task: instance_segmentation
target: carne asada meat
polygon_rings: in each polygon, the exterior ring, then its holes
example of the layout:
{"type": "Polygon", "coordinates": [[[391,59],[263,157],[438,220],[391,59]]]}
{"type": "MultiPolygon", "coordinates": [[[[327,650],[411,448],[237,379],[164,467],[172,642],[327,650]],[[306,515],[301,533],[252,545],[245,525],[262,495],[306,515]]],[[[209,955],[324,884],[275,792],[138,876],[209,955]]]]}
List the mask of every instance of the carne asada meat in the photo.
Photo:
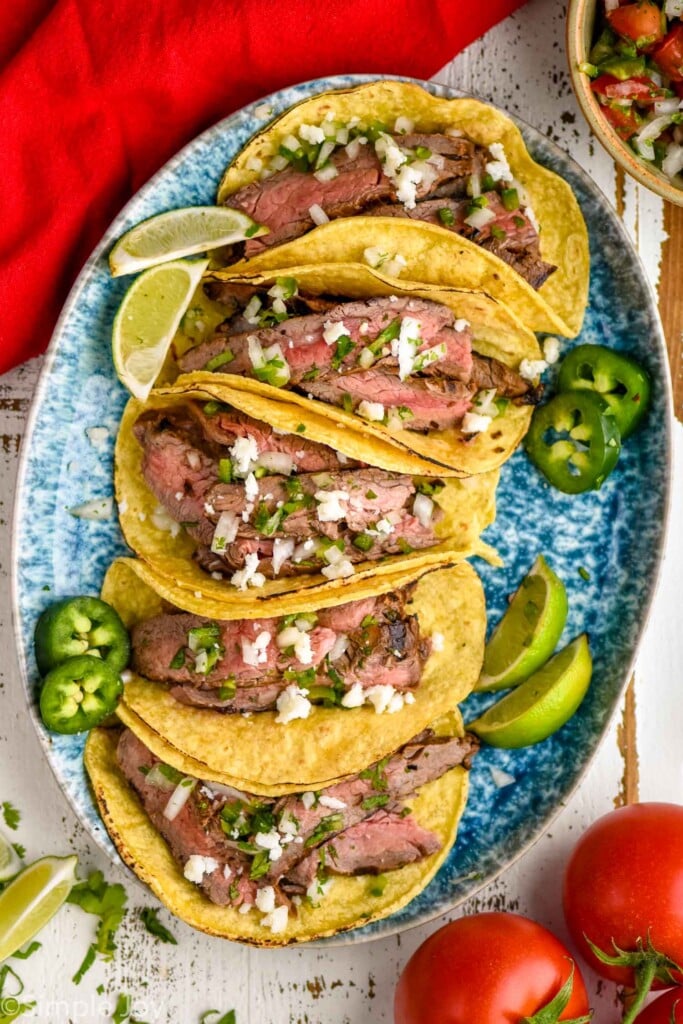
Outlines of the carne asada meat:
{"type": "Polygon", "coordinates": [[[350,603],[291,621],[279,619],[216,621],[185,613],[162,614],[141,622],[132,629],[132,668],[151,680],[172,684],[171,694],[182,703],[234,712],[275,709],[279,695],[294,681],[314,695],[337,702],[357,683],[366,688],[386,684],[403,693],[417,687],[432,646],[428,638],[420,638],[417,616],[405,612],[411,586],[389,594],[350,603]]]}
{"type": "Polygon", "coordinates": [[[507,262],[535,288],[539,288],[556,268],[541,259],[538,232],[517,202],[509,211],[504,205],[485,167],[493,158],[487,149],[464,137],[433,133],[412,133],[398,136],[383,135],[376,143],[354,141],[349,148],[338,148],[330,156],[325,175],[290,166],[253,182],[228,197],[226,204],[240,210],[271,229],[269,234],[247,240],[242,253],[248,259],[269,248],[298,238],[314,228],[318,222],[314,215],[320,208],[329,220],[358,214],[406,216],[447,227],[493,252],[507,262]],[[408,156],[410,163],[417,164],[413,201],[407,199],[385,168],[397,156],[396,146],[408,156]],[[465,222],[472,208],[472,181],[486,181],[484,199],[496,218],[479,230],[465,222]],[[449,209],[449,214],[438,214],[441,209],[449,209]]]}
{"type": "Polygon", "coordinates": [[[379,874],[405,866],[438,852],[440,844],[436,836],[422,827],[410,817],[401,817],[400,813],[380,810],[325,843],[294,867],[282,882],[282,887],[288,894],[305,893],[315,880],[321,867],[340,875],[379,874]]]}
{"type": "Polygon", "coordinates": [[[143,413],[133,428],[143,449],[142,472],[149,487],[172,518],[181,523],[198,543],[197,560],[208,572],[247,571],[257,558],[259,573],[269,578],[321,570],[343,560],[343,572],[350,576],[353,564],[415,549],[430,548],[440,541],[434,530],[442,514],[438,507],[427,524],[412,513],[417,487],[411,476],[365,467],[346,459],[343,464],[360,468],[340,469],[341,457],[322,445],[297,440],[299,435],[268,435],[266,425],[235,416],[231,410],[202,410],[191,404],[143,413]],[[315,465],[328,466],[333,461],[336,468],[293,474],[295,467],[315,465]],[[259,468],[264,475],[257,477],[253,468],[259,468]]]}
{"type": "Polygon", "coordinates": [[[227,356],[229,361],[217,367],[238,375],[259,376],[255,366],[262,352],[276,352],[287,373],[287,386],[325,402],[363,413],[362,403],[381,406],[386,416],[394,414],[405,429],[420,431],[458,427],[480,389],[495,387],[499,395],[520,402],[534,401],[532,385],[504,363],[472,352],[472,329],[463,321],[456,321],[453,312],[444,305],[427,300],[395,297],[341,302],[324,312],[293,316],[277,325],[233,333],[229,321],[219,327],[214,337],[187,352],[180,360],[181,369],[188,372],[212,366],[217,357],[227,356]]]}
{"type": "Polygon", "coordinates": [[[289,904],[289,896],[307,891],[313,882],[331,874],[377,873],[396,869],[439,851],[439,838],[418,825],[403,805],[420,787],[460,765],[468,768],[479,743],[475,736],[439,738],[428,730],[395,753],[348,780],[316,793],[303,793],[274,800],[191,779],[162,763],[130,730],[123,730],[117,746],[117,760],[120,770],[139,797],[155,828],[168,844],[186,877],[200,886],[210,900],[220,905],[259,907],[260,895],[267,886],[273,907],[289,904]]]}

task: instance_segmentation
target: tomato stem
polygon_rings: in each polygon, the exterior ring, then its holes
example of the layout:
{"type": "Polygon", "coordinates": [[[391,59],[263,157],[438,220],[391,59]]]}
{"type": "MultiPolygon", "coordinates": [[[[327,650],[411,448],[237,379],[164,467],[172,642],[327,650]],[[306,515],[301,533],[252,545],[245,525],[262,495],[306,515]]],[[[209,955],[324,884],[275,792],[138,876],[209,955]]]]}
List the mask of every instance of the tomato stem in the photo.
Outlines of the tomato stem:
{"type": "MultiPolygon", "coordinates": [[[[568,958],[570,965],[570,972],[566,981],[554,997],[532,1017],[524,1017],[519,1024],[558,1024],[561,1016],[568,1005],[572,995],[574,976],[574,962],[568,958]]],[[[565,1021],[565,1024],[590,1024],[592,1017],[592,1012],[585,1016],[565,1021]]]]}
{"type": "Polygon", "coordinates": [[[639,965],[634,971],[636,986],[636,990],[635,997],[631,1005],[622,1018],[622,1024],[631,1024],[636,1018],[646,998],[657,975],[659,965],[656,958],[648,958],[639,965]]]}

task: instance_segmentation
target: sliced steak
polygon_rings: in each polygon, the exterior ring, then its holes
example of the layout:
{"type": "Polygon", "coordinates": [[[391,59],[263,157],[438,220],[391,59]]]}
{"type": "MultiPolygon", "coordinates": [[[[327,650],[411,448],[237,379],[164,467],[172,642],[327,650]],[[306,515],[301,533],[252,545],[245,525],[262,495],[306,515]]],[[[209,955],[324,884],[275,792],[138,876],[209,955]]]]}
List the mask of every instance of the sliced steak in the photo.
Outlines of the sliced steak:
{"type": "Polygon", "coordinates": [[[495,389],[499,397],[506,397],[514,400],[521,399],[524,404],[534,404],[538,400],[534,395],[535,390],[527,379],[522,378],[520,374],[495,358],[475,355],[473,362],[472,383],[477,391],[495,389]]]}
{"type": "Polygon", "coordinates": [[[324,375],[306,385],[309,393],[314,397],[333,405],[345,407],[349,404],[355,412],[362,401],[383,405],[386,414],[397,410],[404,428],[419,432],[448,429],[460,424],[465,413],[471,409],[475,388],[456,380],[422,379],[415,376],[402,381],[397,377],[380,369],[373,367],[366,371],[341,375],[324,375]]]}
{"type": "Polygon", "coordinates": [[[266,877],[274,881],[289,875],[293,868],[314,849],[367,818],[377,810],[388,808],[408,797],[426,783],[440,777],[453,767],[460,765],[468,767],[479,745],[477,738],[470,734],[460,737],[440,738],[427,731],[390,757],[374,765],[357,776],[326,789],[322,795],[329,804],[306,801],[301,793],[281,798],[274,807],[280,819],[298,821],[297,838],[303,839],[302,843],[292,843],[285,848],[280,858],[271,865],[266,877]]]}
{"type": "Polygon", "coordinates": [[[202,889],[211,901],[220,905],[253,903],[257,886],[249,878],[249,858],[228,843],[219,822],[219,816],[224,800],[213,801],[197,787],[172,822],[163,813],[176,786],[172,783],[164,787],[147,782],[150,770],[160,762],[129,729],[122,732],[117,748],[117,762],[122,772],[138,795],[154,826],[168,844],[175,859],[184,867],[192,856],[211,858],[218,864],[215,869],[205,874],[200,884],[202,889]]]}
{"type": "Polygon", "coordinates": [[[339,875],[378,874],[397,869],[436,853],[442,846],[439,838],[419,825],[412,817],[380,810],[323,844],[296,865],[280,883],[288,894],[303,894],[319,875],[339,875]]]}
{"type": "MultiPolygon", "coordinates": [[[[214,337],[187,352],[178,362],[184,373],[202,369],[217,356],[229,351],[233,358],[220,368],[239,375],[254,376],[254,371],[250,353],[250,339],[257,339],[263,350],[278,343],[289,366],[291,385],[303,384],[325,370],[345,371],[356,368],[361,350],[394,322],[409,317],[419,322],[421,342],[418,352],[437,344],[444,344],[445,355],[435,366],[440,374],[467,380],[472,369],[471,332],[467,329],[453,331],[454,314],[448,307],[431,301],[407,297],[385,298],[342,302],[324,312],[292,317],[273,327],[253,328],[241,334],[229,333],[229,328],[219,328],[214,337]],[[340,355],[336,343],[328,344],[324,338],[326,325],[343,323],[345,336],[349,338],[353,347],[344,355],[340,355]]],[[[398,367],[397,357],[390,355],[388,346],[382,361],[387,365],[398,367]]]]}

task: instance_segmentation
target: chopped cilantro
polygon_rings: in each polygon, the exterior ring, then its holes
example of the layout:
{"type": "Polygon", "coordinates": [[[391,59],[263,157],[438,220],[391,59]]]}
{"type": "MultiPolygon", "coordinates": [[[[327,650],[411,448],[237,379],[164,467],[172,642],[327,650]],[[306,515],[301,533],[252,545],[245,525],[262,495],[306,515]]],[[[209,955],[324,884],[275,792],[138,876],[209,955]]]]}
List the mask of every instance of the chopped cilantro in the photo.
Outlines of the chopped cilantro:
{"type": "Polygon", "coordinates": [[[589,581],[591,578],[589,571],[585,567],[581,566],[578,569],[578,573],[584,581],[589,581]]]}
{"type": "Polygon", "coordinates": [[[274,513],[270,512],[265,502],[260,502],[253,518],[253,526],[257,531],[265,536],[272,536],[279,530],[282,520],[289,513],[285,511],[286,506],[276,509],[274,513]]]}
{"type": "Polygon", "coordinates": [[[376,617],[370,614],[368,614],[362,619],[361,624],[361,629],[366,629],[372,626],[375,626],[379,623],[376,617]]]}
{"type": "Polygon", "coordinates": [[[22,960],[26,960],[42,947],[42,943],[33,940],[26,949],[17,951],[13,954],[13,958],[22,960]]]}
{"type": "Polygon", "coordinates": [[[255,223],[245,231],[245,237],[250,238],[254,236],[259,229],[260,225],[255,223]]]}
{"type": "Polygon", "coordinates": [[[385,771],[389,760],[388,756],[375,764],[364,770],[359,773],[360,778],[371,782],[372,786],[375,791],[383,791],[388,789],[388,782],[385,771]]]}
{"type": "Polygon", "coordinates": [[[309,370],[304,373],[301,380],[305,382],[308,381],[312,381],[316,379],[320,373],[320,369],[314,366],[309,370]]]}
{"type": "Polygon", "coordinates": [[[370,500],[374,500],[377,499],[378,495],[373,491],[372,490],[368,490],[365,495],[366,499],[370,500]]]}
{"type": "Polygon", "coordinates": [[[343,409],[348,413],[353,412],[353,403],[352,396],[348,393],[344,393],[342,401],[343,401],[343,409]]]}
{"type": "Polygon", "coordinates": [[[524,218],[520,216],[516,216],[512,219],[516,227],[521,228],[525,227],[526,222],[524,218]]]}
{"type": "Polygon", "coordinates": [[[365,532],[354,537],[352,542],[355,547],[364,552],[370,551],[374,544],[374,538],[365,532]]]}
{"type": "Polygon", "coordinates": [[[388,880],[385,875],[379,874],[371,882],[369,886],[369,894],[374,897],[378,897],[383,895],[388,880]]]}
{"type": "Polygon", "coordinates": [[[211,417],[217,414],[220,410],[222,406],[220,402],[213,400],[204,404],[203,411],[206,416],[211,417]]]}
{"type": "Polygon", "coordinates": [[[374,810],[386,806],[389,801],[389,796],[386,792],[382,794],[377,794],[366,798],[360,803],[363,810],[374,810]]]}
{"type": "Polygon", "coordinates": [[[131,997],[125,994],[119,994],[112,1018],[113,1024],[142,1024],[146,1023],[130,1016],[132,1012],[131,1001],[131,997]]]}
{"type": "Polygon", "coordinates": [[[2,804],[2,813],[5,824],[10,830],[17,830],[20,820],[20,813],[16,807],[8,801],[4,801],[2,804]]]}
{"type": "Polygon", "coordinates": [[[145,907],[140,910],[140,917],[147,931],[156,937],[162,942],[177,945],[177,940],[173,935],[158,919],[158,912],[155,908],[149,907],[145,907]]]}
{"type": "Polygon", "coordinates": [[[200,1018],[199,1024],[236,1024],[236,1015],[234,1010],[229,1011],[217,1020],[210,1021],[209,1018],[220,1013],[218,1010],[207,1010],[200,1018]]]}
{"type": "Polygon", "coordinates": [[[176,785],[180,784],[185,777],[182,772],[170,765],[162,762],[160,762],[157,766],[160,773],[169,781],[176,785]]]}
{"type": "Polygon", "coordinates": [[[486,173],[482,180],[481,187],[484,192],[491,191],[495,190],[495,182],[493,178],[490,174],[486,173]]]}
{"type": "Polygon", "coordinates": [[[76,985],[80,984],[80,983],[87,972],[93,965],[96,959],[97,951],[96,945],[93,942],[89,947],[81,964],[72,978],[72,982],[76,985]]]}
{"type": "Polygon", "coordinates": [[[258,804],[253,809],[253,813],[251,821],[251,829],[253,833],[264,833],[271,832],[275,827],[275,817],[269,804],[258,804]]]}
{"type": "Polygon", "coordinates": [[[229,888],[229,896],[231,901],[234,902],[238,898],[239,894],[239,889],[236,883],[232,882],[229,888]]]}
{"type": "Polygon", "coordinates": [[[491,232],[492,236],[498,240],[505,240],[507,237],[507,232],[495,224],[491,226],[491,232]]]}
{"type": "Polygon", "coordinates": [[[397,546],[400,552],[404,554],[409,554],[413,552],[414,548],[403,538],[398,538],[397,542],[397,546]]]}
{"type": "Polygon", "coordinates": [[[276,286],[280,289],[282,301],[285,301],[295,296],[298,292],[298,283],[295,277],[276,277],[276,286]]]}
{"type": "Polygon", "coordinates": [[[169,668],[175,670],[181,669],[185,664],[185,646],[179,648],[169,665],[169,668]]]}
{"type": "Polygon", "coordinates": [[[269,850],[260,850],[253,858],[249,875],[250,879],[255,880],[264,876],[268,871],[270,863],[270,859],[269,850]]]}
{"type": "Polygon", "coordinates": [[[24,990],[24,984],[17,974],[7,963],[6,964],[0,968],[0,1012],[3,1012],[3,1007],[7,1007],[7,1013],[0,1017],[0,1022],[7,1022],[7,1024],[35,1007],[36,1002],[20,1003],[18,998],[24,990]],[[8,978],[12,978],[15,984],[15,991],[11,994],[4,991],[8,978]]]}
{"type": "Polygon", "coordinates": [[[21,844],[16,842],[11,844],[16,853],[19,858],[23,860],[26,854],[26,848],[21,844]]]}
{"type": "Polygon", "coordinates": [[[226,349],[224,352],[220,353],[208,361],[205,365],[205,369],[210,372],[212,372],[235,359],[234,355],[230,349],[226,349]]]}
{"type": "Polygon", "coordinates": [[[344,819],[342,814],[338,813],[323,817],[317,826],[304,842],[306,848],[314,846],[320,843],[331,833],[338,831],[343,825],[344,819]]]}
{"type": "Polygon", "coordinates": [[[218,470],[218,476],[220,481],[225,484],[230,484],[232,481],[232,463],[230,459],[226,458],[219,459],[218,470]]]}
{"type": "Polygon", "coordinates": [[[220,684],[219,691],[219,699],[222,701],[230,700],[236,695],[236,683],[235,678],[232,676],[220,684]]]}
{"type": "Polygon", "coordinates": [[[517,189],[513,188],[503,189],[501,193],[501,200],[505,209],[511,213],[519,208],[519,197],[517,189]]]}
{"type": "Polygon", "coordinates": [[[306,427],[304,423],[299,423],[296,428],[296,432],[299,433],[303,433],[306,431],[306,427]]]}
{"type": "Polygon", "coordinates": [[[444,488],[446,484],[442,481],[437,479],[432,481],[424,480],[416,483],[416,490],[420,493],[432,497],[438,495],[444,488]]]}
{"type": "Polygon", "coordinates": [[[396,411],[401,421],[414,418],[414,413],[409,407],[404,405],[399,405],[401,406],[396,407],[396,411]]]}
{"type": "Polygon", "coordinates": [[[99,917],[95,941],[88,951],[82,964],[74,977],[74,982],[78,983],[94,961],[97,953],[107,960],[111,960],[116,949],[115,936],[126,912],[127,893],[120,883],[107,884],[101,871],[94,871],[83,881],[74,886],[67,898],[67,902],[78,905],[85,911],[99,917]]]}
{"type": "Polygon", "coordinates": [[[332,368],[338,370],[341,366],[344,360],[357,346],[348,335],[341,335],[336,343],[334,355],[332,357],[331,362],[332,368]]]}
{"type": "Polygon", "coordinates": [[[396,318],[385,328],[380,332],[368,347],[375,356],[379,355],[383,347],[389,344],[399,337],[401,326],[401,318],[396,318]]]}
{"type": "Polygon", "coordinates": [[[439,209],[438,214],[439,219],[444,226],[453,226],[455,222],[455,218],[452,210],[448,207],[443,207],[439,209]]]}

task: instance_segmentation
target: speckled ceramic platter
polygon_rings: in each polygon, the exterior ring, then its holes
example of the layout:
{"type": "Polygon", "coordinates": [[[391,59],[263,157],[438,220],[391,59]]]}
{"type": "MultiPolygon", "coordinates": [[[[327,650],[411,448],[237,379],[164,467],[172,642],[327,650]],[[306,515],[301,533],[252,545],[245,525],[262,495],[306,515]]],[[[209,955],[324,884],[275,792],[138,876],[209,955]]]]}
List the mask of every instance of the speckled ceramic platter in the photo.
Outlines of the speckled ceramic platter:
{"type": "MultiPolygon", "coordinates": [[[[595,659],[594,684],[576,716],[550,740],[520,752],[483,749],[471,774],[471,795],[454,851],[430,886],[400,914],[344,936],[342,942],[362,941],[424,922],[454,907],[522,853],[545,830],[587,768],[628,679],[656,584],[662,551],[669,494],[671,403],[665,346],[654,298],[636,254],[612,209],[581,169],[537,131],[521,125],[533,157],[567,179],[577,195],[590,231],[592,266],[589,308],[579,342],[598,343],[629,351],[648,368],[653,380],[653,403],[644,427],[626,443],[617,467],[599,493],[568,497],[548,487],[520,451],[504,466],[498,496],[498,519],[484,538],[497,547],[505,561],[504,570],[477,563],[485,583],[491,623],[498,621],[508,598],[539,552],[544,552],[567,586],[571,608],[564,641],[588,630],[595,659]],[[516,781],[500,789],[494,784],[491,767],[504,768],[516,781]]],[[[118,857],[98,818],[82,768],[83,738],[47,735],[36,712],[37,673],[32,652],[32,632],[39,612],[60,595],[97,592],[108,563],[125,549],[115,517],[95,522],[73,517],[68,509],[90,499],[111,497],[113,441],[126,396],[113,371],[110,355],[111,321],[130,279],[111,280],[105,259],[113,240],[138,221],[169,208],[212,202],[223,168],[250,137],[277,113],[312,94],[369,80],[367,76],[342,76],[289,88],[232,116],[198,137],[154,177],[122,211],[82,271],[56,329],[36,395],[24,449],[15,514],[14,589],[16,628],[28,704],[47,757],[67,797],[97,843],[114,859],[118,857]]],[[[466,721],[490,698],[471,697],[465,705],[466,721]]],[[[442,87],[425,86],[440,95],[449,92],[442,87]]]]}

